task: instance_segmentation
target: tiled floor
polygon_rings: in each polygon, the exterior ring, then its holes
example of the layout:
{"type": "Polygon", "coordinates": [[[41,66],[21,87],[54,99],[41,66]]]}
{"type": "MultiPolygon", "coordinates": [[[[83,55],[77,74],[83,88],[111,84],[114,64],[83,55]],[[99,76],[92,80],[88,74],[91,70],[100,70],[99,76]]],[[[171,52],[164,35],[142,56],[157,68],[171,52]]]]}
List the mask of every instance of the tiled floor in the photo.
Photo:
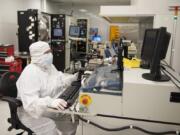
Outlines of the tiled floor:
{"type": "Polygon", "coordinates": [[[7,122],[7,118],[10,116],[9,107],[8,109],[8,104],[6,102],[0,101],[0,135],[16,135],[16,134],[21,132],[21,130],[18,131],[16,130],[9,131],[7,130],[10,124],[7,122]]]}
{"type": "MultiPolygon", "coordinates": [[[[7,130],[10,125],[7,121],[7,120],[10,115],[8,104],[8,103],[1,101],[0,102],[0,135],[16,135],[16,134],[21,132],[21,130],[15,130],[9,131],[7,130]]],[[[81,135],[80,130],[77,130],[77,131],[76,135],[81,135]]],[[[26,135],[26,133],[22,134],[25,135],[26,135]]]]}

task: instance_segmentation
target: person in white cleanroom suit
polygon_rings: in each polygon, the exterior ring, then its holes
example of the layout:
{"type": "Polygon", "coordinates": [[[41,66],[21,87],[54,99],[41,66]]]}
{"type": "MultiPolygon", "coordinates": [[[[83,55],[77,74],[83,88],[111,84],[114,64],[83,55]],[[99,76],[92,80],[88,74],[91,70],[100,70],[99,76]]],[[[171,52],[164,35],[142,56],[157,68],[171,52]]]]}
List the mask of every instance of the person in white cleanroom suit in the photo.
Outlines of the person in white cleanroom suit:
{"type": "Polygon", "coordinates": [[[16,84],[18,92],[18,98],[22,101],[23,105],[18,111],[18,115],[22,123],[33,131],[37,135],[57,135],[61,132],[61,135],[75,135],[78,123],[77,119],[74,124],[71,121],[71,117],[65,114],[48,112],[47,109],[49,107],[55,108],[59,110],[64,110],[68,103],[62,99],[57,98],[69,84],[73,81],[77,79],[77,74],[73,75],[66,75],[61,72],[56,70],[56,69],[52,63],[53,58],[50,47],[46,42],[39,41],[34,43],[29,47],[31,59],[31,63],[28,65],[26,67],[21,74],[16,84]]]}

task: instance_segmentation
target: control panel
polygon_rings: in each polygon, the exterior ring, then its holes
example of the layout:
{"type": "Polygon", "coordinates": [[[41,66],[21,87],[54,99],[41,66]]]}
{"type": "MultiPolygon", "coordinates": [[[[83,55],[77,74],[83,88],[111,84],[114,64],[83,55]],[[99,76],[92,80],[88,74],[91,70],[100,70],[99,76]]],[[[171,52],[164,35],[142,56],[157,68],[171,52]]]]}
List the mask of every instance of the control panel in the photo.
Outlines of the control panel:
{"type": "Polygon", "coordinates": [[[60,14],[62,15],[51,15],[51,39],[54,40],[65,40],[65,15],[60,14]]]}
{"type": "Polygon", "coordinates": [[[77,19],[77,24],[80,28],[80,33],[79,37],[81,38],[85,38],[86,40],[82,41],[78,41],[77,44],[77,52],[81,52],[85,53],[86,51],[87,41],[87,23],[88,23],[87,19],[77,19]]]}
{"type": "Polygon", "coordinates": [[[66,41],[65,32],[66,34],[65,25],[66,20],[65,22],[65,20],[66,18],[64,14],[55,14],[51,15],[51,45],[53,56],[53,63],[57,69],[57,70],[62,71],[64,71],[65,67],[65,56],[66,48],[65,50],[66,41]]]}
{"type": "Polygon", "coordinates": [[[80,33],[79,37],[82,38],[87,38],[87,19],[77,19],[77,24],[80,28],[80,33]]]}

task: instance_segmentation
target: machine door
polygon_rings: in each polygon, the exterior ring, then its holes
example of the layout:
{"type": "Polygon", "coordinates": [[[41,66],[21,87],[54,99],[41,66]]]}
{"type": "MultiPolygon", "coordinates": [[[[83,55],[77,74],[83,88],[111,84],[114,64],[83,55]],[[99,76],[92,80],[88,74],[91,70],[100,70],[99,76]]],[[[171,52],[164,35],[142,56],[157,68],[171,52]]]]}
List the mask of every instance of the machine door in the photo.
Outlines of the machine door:
{"type": "Polygon", "coordinates": [[[65,34],[65,15],[61,14],[52,14],[51,17],[51,44],[53,52],[53,63],[57,69],[57,70],[62,71],[64,71],[65,67],[65,46],[66,44],[65,39],[66,41],[65,34]]]}
{"type": "Polygon", "coordinates": [[[63,72],[65,68],[65,42],[61,41],[62,42],[52,42],[52,46],[53,56],[53,63],[57,69],[58,70],[63,72]]]}

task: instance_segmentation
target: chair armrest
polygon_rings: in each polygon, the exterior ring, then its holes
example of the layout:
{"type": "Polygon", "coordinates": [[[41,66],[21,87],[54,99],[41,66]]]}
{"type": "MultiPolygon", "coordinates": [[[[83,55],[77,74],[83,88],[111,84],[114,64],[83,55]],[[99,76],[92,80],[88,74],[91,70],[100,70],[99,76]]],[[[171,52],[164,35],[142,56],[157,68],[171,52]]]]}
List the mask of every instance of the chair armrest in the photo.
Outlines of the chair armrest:
{"type": "Polygon", "coordinates": [[[2,97],[1,100],[6,101],[11,104],[17,106],[15,107],[19,107],[22,106],[22,102],[19,100],[15,98],[9,97],[2,97]]]}
{"type": "Polygon", "coordinates": [[[32,135],[33,134],[33,130],[32,132],[31,129],[28,128],[24,125],[23,125],[19,119],[18,115],[17,114],[17,108],[22,106],[22,102],[20,100],[16,99],[17,98],[2,96],[4,97],[0,97],[0,101],[1,100],[8,102],[10,111],[10,118],[8,118],[8,122],[12,125],[8,128],[8,131],[11,131],[13,129],[20,129],[24,130],[28,132],[28,135],[32,135]]]}

